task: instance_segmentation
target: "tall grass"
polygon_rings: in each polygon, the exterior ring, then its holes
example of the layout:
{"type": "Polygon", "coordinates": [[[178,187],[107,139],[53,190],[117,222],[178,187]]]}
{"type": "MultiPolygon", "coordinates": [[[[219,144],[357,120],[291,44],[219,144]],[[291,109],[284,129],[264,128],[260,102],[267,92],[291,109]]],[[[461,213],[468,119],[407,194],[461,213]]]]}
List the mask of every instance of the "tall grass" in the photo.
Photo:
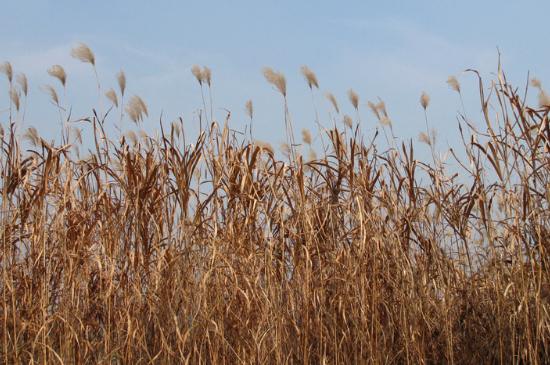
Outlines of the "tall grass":
{"type": "MultiPolygon", "coordinates": [[[[464,116],[460,124],[467,161],[457,161],[464,169],[464,176],[449,175],[435,153],[430,163],[417,160],[412,142],[390,143],[386,151],[376,150],[376,136],[365,143],[357,124],[348,136],[334,127],[322,131],[323,155],[306,161],[297,152],[283,90],[286,125],[291,151],[283,162],[266,143],[254,143],[230,128],[229,118],[220,126],[205,103],[201,121],[208,125],[196,140],[187,141],[181,119],[154,137],[131,132],[118,139],[105,136],[103,113],[80,121],[93,126],[95,148],[86,159],[78,159],[70,144],[51,145],[34,133],[19,131],[17,121],[6,128],[1,140],[1,292],[0,361],[7,364],[39,363],[88,364],[234,364],[352,364],[357,363],[388,364],[546,364],[550,355],[549,272],[549,212],[550,189],[548,104],[530,108],[500,70],[487,98],[481,78],[479,90],[485,126],[479,131],[464,116]],[[20,141],[22,134],[34,146],[23,151],[20,141]]],[[[126,109],[137,124],[147,110],[142,100],[134,98],[126,109]]],[[[380,116],[387,119],[384,104],[369,103],[380,116]]],[[[268,71],[276,85],[279,75],[268,71]]],[[[246,106],[252,121],[252,104],[246,106]]]]}

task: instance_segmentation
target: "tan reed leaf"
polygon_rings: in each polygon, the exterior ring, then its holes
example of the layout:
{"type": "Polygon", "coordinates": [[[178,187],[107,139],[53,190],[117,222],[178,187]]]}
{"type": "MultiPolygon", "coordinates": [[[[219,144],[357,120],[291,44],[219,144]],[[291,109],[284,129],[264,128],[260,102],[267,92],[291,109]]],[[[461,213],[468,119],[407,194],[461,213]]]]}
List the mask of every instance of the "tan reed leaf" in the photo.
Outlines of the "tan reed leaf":
{"type": "Polygon", "coordinates": [[[95,57],[93,53],[89,48],[88,46],[82,43],[77,43],[77,45],[73,46],[72,50],[71,51],[71,56],[76,59],[80,60],[82,62],[89,63],[95,66],[95,57]]]}
{"type": "Polygon", "coordinates": [[[58,65],[55,65],[47,71],[51,76],[57,78],[62,84],[65,87],[67,75],[65,71],[62,66],[58,65]]]}

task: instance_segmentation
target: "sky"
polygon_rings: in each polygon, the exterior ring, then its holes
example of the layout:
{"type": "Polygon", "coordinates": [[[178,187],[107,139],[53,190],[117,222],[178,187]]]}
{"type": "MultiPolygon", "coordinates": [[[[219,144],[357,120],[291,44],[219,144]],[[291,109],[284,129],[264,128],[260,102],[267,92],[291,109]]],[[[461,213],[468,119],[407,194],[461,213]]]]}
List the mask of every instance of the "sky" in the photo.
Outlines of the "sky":
{"type": "MultiPolygon", "coordinates": [[[[200,85],[190,71],[194,64],[212,69],[212,101],[214,118],[222,123],[231,110],[230,127],[241,132],[249,131],[250,119],[243,110],[247,101],[252,100],[254,108],[253,137],[276,145],[285,139],[283,97],[264,78],[261,68],[268,67],[285,75],[290,116],[298,140],[303,128],[318,133],[314,105],[324,128],[332,125],[321,97],[324,92],[334,93],[340,108],[340,120],[346,113],[355,118],[355,112],[346,94],[352,88],[359,96],[359,118],[365,139],[371,138],[378,123],[376,117],[364,104],[384,99],[395,136],[405,141],[413,140],[419,154],[429,154],[429,148],[418,143],[418,132],[427,130],[424,112],[419,98],[424,91],[432,97],[427,110],[428,124],[438,130],[437,150],[444,154],[449,147],[462,146],[457,123],[463,110],[458,93],[445,84],[451,74],[460,82],[467,116],[475,123],[482,123],[477,76],[464,70],[479,70],[487,89],[497,73],[499,58],[509,82],[523,90],[529,77],[540,78],[543,88],[550,84],[547,15],[550,9],[548,1],[364,1],[290,1],[286,0],[228,1],[184,1],[100,0],[92,1],[0,0],[0,62],[9,61],[15,74],[24,73],[28,78],[29,88],[24,127],[34,126],[44,139],[60,142],[61,128],[59,112],[43,89],[45,84],[53,86],[71,113],[71,120],[91,117],[94,109],[99,110],[99,96],[93,67],[71,57],[71,48],[81,41],[94,52],[102,93],[111,87],[118,91],[115,74],[122,69],[128,78],[125,99],[135,93],[145,101],[150,115],[143,128],[153,131],[181,118],[188,136],[195,136],[199,128],[197,111],[203,107],[200,85]],[[320,90],[314,90],[313,96],[299,68],[306,64],[317,76],[320,90]],[[68,74],[65,98],[60,82],[46,72],[54,65],[61,65],[68,74]]],[[[0,120],[5,130],[9,123],[9,84],[5,75],[0,74],[0,120]]],[[[117,137],[115,110],[106,122],[117,137]]],[[[122,130],[137,129],[129,119],[124,118],[122,130]]],[[[112,105],[103,94],[102,101],[105,111],[112,105]]],[[[81,123],[87,142],[93,136],[81,123]]],[[[534,90],[527,99],[537,104],[534,90]]],[[[209,92],[205,89],[208,110],[209,92]]]]}

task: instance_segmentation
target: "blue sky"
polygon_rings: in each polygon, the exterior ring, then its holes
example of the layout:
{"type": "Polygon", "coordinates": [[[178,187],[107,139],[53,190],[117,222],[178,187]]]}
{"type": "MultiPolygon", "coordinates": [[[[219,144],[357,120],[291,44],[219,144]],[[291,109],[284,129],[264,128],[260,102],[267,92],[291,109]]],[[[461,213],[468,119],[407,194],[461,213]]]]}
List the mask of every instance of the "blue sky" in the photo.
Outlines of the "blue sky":
{"type": "MultiPolygon", "coordinates": [[[[115,73],[123,69],[128,80],[126,95],[138,94],[148,106],[151,128],[156,129],[161,118],[165,125],[181,116],[188,133],[195,133],[198,127],[193,112],[203,107],[199,84],[189,71],[193,65],[206,66],[212,70],[212,92],[215,117],[223,123],[226,115],[224,108],[232,112],[231,127],[243,132],[250,121],[243,110],[247,99],[254,103],[254,137],[275,144],[285,139],[282,98],[262,76],[261,69],[267,66],[284,73],[287,79],[290,112],[297,139],[303,127],[316,132],[315,116],[310,91],[299,69],[304,64],[316,73],[321,92],[332,92],[339,103],[341,114],[355,115],[346,93],[350,88],[359,94],[362,129],[367,138],[378,122],[364,103],[384,99],[396,136],[417,141],[418,132],[425,130],[424,113],[419,101],[422,91],[432,96],[428,112],[429,122],[439,133],[438,150],[445,152],[448,145],[459,146],[457,119],[462,108],[459,97],[445,82],[448,76],[455,75],[461,84],[468,117],[481,123],[477,78],[472,74],[458,75],[468,68],[480,70],[487,86],[497,69],[499,48],[503,68],[510,82],[523,89],[528,76],[540,78],[544,89],[550,82],[547,16],[550,6],[548,1],[286,1],[124,1],[2,1],[0,17],[0,62],[10,61],[15,73],[24,72],[30,85],[25,126],[34,125],[41,136],[60,142],[59,114],[40,87],[49,83],[62,95],[61,84],[46,72],[53,65],[60,64],[67,72],[67,105],[72,108],[72,119],[89,117],[99,104],[93,67],[71,58],[70,50],[78,42],[84,42],[94,52],[102,89],[117,88],[115,73]]],[[[9,109],[8,84],[5,75],[0,75],[0,111],[9,109]]],[[[315,97],[321,123],[327,127],[331,124],[317,91],[315,97]]],[[[5,128],[8,124],[9,113],[1,112],[0,121],[5,128]]],[[[136,129],[126,118],[123,129],[136,129]]],[[[529,100],[536,105],[536,94],[533,90],[529,100]]],[[[103,97],[105,108],[110,103],[103,97]]],[[[109,125],[118,123],[114,117],[109,125]]]]}

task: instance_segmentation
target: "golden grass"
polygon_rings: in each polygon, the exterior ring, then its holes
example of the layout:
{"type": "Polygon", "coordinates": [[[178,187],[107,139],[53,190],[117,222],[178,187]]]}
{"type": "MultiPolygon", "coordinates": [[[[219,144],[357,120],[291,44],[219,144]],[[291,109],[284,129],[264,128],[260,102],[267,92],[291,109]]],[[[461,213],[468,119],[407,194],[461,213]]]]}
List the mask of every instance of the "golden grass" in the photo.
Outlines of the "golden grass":
{"type": "MultiPolygon", "coordinates": [[[[141,133],[115,140],[105,139],[104,122],[96,116],[85,120],[95,130],[95,151],[85,159],[78,159],[69,145],[52,146],[33,133],[34,149],[21,150],[19,124],[11,123],[1,138],[1,291],[0,362],[8,364],[38,363],[89,364],[320,364],[472,364],[545,364],[550,356],[549,217],[550,184],[548,106],[536,109],[528,107],[500,72],[490,91],[493,104],[501,107],[493,120],[480,78],[480,93],[487,130],[478,132],[465,117],[460,125],[468,161],[461,162],[466,176],[448,176],[441,160],[429,164],[416,159],[412,142],[389,146],[387,152],[376,151],[376,136],[366,145],[359,134],[347,137],[336,129],[323,131],[332,148],[306,163],[291,144],[286,162],[277,159],[270,144],[238,139],[238,133],[214,121],[193,143],[186,143],[183,122],[173,123],[155,139],[141,133]]],[[[135,122],[147,111],[142,100],[132,96],[127,107],[135,112],[135,122]]],[[[210,82],[210,71],[206,79],[194,68],[199,83],[210,82]]],[[[327,97],[337,111],[336,99],[329,93],[327,97]]],[[[280,79],[268,80],[280,88],[280,79]]],[[[383,108],[369,104],[374,113],[383,108]]]]}

